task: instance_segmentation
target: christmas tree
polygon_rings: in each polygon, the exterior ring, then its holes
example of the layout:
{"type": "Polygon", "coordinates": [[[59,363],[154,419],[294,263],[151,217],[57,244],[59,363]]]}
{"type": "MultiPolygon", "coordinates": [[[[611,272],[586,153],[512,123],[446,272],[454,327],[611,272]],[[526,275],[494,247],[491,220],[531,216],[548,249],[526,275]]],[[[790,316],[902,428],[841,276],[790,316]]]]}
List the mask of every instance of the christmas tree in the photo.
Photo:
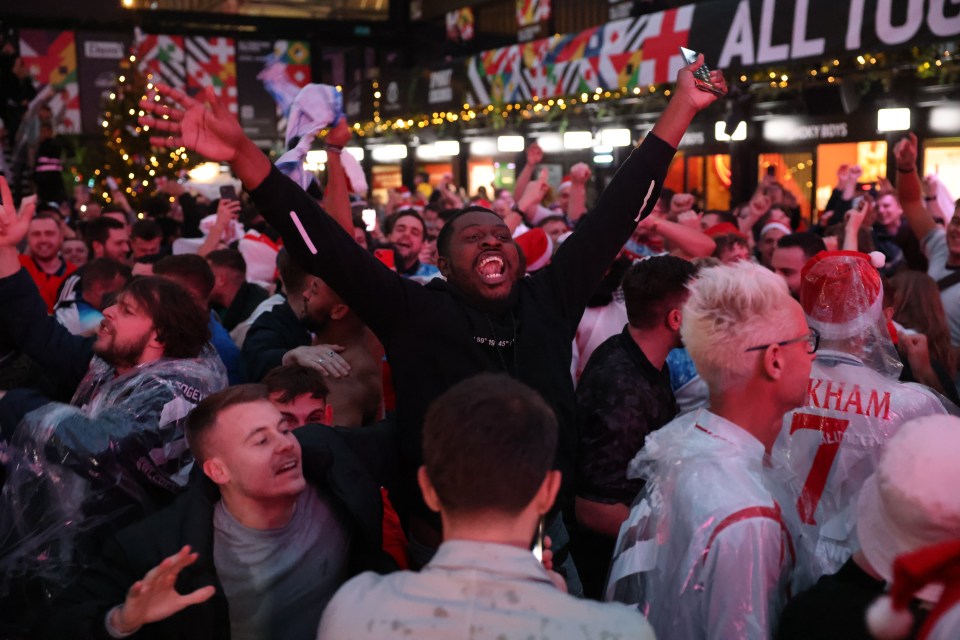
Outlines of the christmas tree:
{"type": "Polygon", "coordinates": [[[153,94],[153,74],[139,63],[136,51],[131,49],[130,56],[119,64],[116,88],[104,97],[101,124],[103,132],[103,145],[97,149],[92,149],[86,165],[94,168],[92,177],[94,184],[91,197],[113,207],[122,206],[117,200],[126,199],[133,211],[137,212],[143,199],[156,193],[156,178],[162,176],[175,180],[181,173],[198,163],[182,148],[171,150],[151,147],[150,141],[150,127],[139,125],[138,118],[145,113],[140,107],[141,100],[160,99],[153,94]]]}

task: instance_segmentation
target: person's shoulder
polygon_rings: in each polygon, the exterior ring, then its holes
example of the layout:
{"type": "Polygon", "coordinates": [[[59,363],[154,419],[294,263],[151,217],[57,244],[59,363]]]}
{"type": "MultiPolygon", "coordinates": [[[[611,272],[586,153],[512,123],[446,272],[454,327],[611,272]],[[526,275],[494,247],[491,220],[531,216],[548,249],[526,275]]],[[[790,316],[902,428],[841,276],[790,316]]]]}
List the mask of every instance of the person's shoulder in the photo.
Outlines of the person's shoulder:
{"type": "Polygon", "coordinates": [[[366,613],[378,609],[383,603],[382,590],[404,574],[409,573],[405,571],[387,575],[382,575],[368,571],[357,575],[345,582],[337,591],[327,605],[322,616],[319,629],[318,638],[334,640],[338,638],[350,636],[349,629],[358,629],[364,619],[360,614],[366,613]]]}
{"type": "Polygon", "coordinates": [[[625,604],[618,602],[600,602],[584,599],[580,599],[570,596],[568,605],[571,614],[588,626],[595,626],[604,632],[600,637],[614,637],[641,640],[653,640],[655,636],[651,625],[635,606],[625,604]]]}

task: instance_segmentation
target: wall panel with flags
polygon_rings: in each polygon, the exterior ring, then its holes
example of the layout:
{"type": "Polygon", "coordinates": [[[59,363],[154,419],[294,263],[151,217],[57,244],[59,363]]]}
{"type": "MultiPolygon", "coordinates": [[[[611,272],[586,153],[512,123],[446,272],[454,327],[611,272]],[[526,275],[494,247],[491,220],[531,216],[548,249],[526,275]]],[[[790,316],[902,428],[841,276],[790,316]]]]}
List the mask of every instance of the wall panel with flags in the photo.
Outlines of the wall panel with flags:
{"type": "Polygon", "coordinates": [[[233,39],[222,37],[206,37],[190,36],[185,38],[187,83],[187,91],[192,94],[198,93],[206,87],[212,87],[220,100],[234,113],[238,113],[237,88],[236,53],[233,39]]]}
{"type": "Polygon", "coordinates": [[[74,32],[33,29],[21,29],[19,33],[20,53],[38,90],[48,85],[51,96],[48,103],[53,113],[55,128],[58,133],[75,134],[81,131],[81,123],[79,85],[77,75],[77,56],[74,32]]]}

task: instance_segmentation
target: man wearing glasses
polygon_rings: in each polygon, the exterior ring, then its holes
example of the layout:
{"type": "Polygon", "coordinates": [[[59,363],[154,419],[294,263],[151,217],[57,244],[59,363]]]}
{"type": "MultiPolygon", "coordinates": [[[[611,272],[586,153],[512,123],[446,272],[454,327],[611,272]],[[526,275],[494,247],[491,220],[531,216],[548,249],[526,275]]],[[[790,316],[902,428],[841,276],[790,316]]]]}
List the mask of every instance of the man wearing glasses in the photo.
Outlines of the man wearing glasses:
{"type": "Polygon", "coordinates": [[[947,413],[942,401],[925,386],[897,382],[902,368],[883,311],[883,285],[879,274],[867,255],[858,252],[836,251],[819,253],[804,265],[801,274],[800,301],[810,326],[819,332],[820,347],[813,365],[804,405],[784,418],[782,430],[774,450],[774,466],[785,470],[790,481],[791,501],[799,516],[799,559],[794,585],[801,589],[811,585],[822,575],[836,573],[858,548],[854,531],[857,499],[863,482],[874,472],[883,447],[904,422],[919,416],[947,413]]]}
{"type": "Polygon", "coordinates": [[[637,605],[647,616],[659,637],[691,639],[758,639],[771,637],[787,597],[787,589],[795,557],[792,528],[788,524],[790,504],[777,499],[785,490],[770,473],[767,457],[778,435],[784,414],[803,404],[819,334],[808,327],[801,306],[791,298],[783,278],[760,266],[745,261],[702,271],[690,287],[690,296],[683,310],[681,337],[710,392],[710,409],[685,414],[647,437],[645,446],[631,462],[626,475],[647,480],[621,529],[607,583],[606,598],[637,605]]]}

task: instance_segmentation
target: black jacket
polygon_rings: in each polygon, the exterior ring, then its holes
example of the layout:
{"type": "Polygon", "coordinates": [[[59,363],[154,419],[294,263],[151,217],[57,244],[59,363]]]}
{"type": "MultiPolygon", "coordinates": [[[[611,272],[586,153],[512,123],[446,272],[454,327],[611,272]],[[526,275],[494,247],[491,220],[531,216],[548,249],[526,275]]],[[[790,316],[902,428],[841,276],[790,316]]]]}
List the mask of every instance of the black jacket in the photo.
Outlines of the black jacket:
{"type": "MultiPolygon", "coordinates": [[[[54,602],[40,627],[37,638],[109,638],[105,625],[105,617],[111,608],[122,603],[130,586],[163,560],[189,544],[200,559],[180,573],[175,587],[181,593],[188,593],[208,585],[216,586],[218,592],[208,601],[185,609],[165,620],[144,626],[133,638],[217,640],[230,638],[228,606],[213,563],[213,511],[220,494],[215,485],[198,472],[188,491],[167,508],[120,532],[106,544],[100,561],[82,574],[76,583],[54,602]]],[[[358,429],[358,442],[350,442],[350,432],[310,425],[295,432],[302,447],[304,476],[310,484],[322,487],[339,503],[351,522],[350,576],[369,570],[387,572],[397,567],[382,549],[382,505],[378,479],[380,460],[360,457],[377,453],[378,447],[368,447],[365,429],[358,429]]]]}
{"type": "Polygon", "coordinates": [[[391,366],[397,398],[397,422],[400,430],[403,498],[427,516],[416,485],[416,470],[421,461],[421,426],[429,403],[453,385],[480,372],[504,370],[541,393],[557,414],[561,430],[556,464],[568,482],[574,476],[576,444],[574,391],[570,374],[571,344],[585,306],[639,219],[653,209],[675,149],[651,134],[622,165],[592,211],[560,248],[549,266],[515,283],[507,311],[489,314],[442,279],[435,279],[425,286],[400,277],[357,244],[308,194],[275,169],[251,194],[263,216],[280,234],[295,263],[323,280],[356,312],[383,344],[391,366]],[[513,339],[515,345],[510,352],[496,345],[513,339]]]}
{"type": "Polygon", "coordinates": [[[287,300],[259,316],[249,330],[244,341],[240,356],[241,362],[241,372],[245,379],[251,382],[259,382],[273,368],[281,365],[283,356],[288,351],[297,347],[311,345],[311,334],[302,325],[287,300]]]}
{"type": "Polygon", "coordinates": [[[244,281],[230,306],[222,310],[219,315],[226,330],[231,331],[241,322],[250,317],[257,307],[261,303],[269,297],[268,293],[263,287],[244,281]]]}

